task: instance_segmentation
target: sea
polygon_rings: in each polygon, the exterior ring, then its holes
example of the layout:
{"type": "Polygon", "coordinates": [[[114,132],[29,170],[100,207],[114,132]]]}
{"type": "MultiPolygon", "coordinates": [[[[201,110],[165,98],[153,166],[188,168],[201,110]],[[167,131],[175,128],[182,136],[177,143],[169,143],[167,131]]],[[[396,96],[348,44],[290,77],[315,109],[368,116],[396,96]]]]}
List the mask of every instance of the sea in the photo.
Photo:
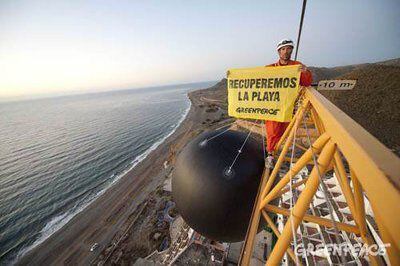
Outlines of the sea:
{"type": "Polygon", "coordinates": [[[216,82],[204,82],[191,84],[94,93],[5,102],[0,102],[0,265],[13,264],[27,252],[44,241],[114,184],[128,171],[133,168],[175,131],[189,111],[190,102],[186,94],[192,90],[209,87],[216,82]]]}

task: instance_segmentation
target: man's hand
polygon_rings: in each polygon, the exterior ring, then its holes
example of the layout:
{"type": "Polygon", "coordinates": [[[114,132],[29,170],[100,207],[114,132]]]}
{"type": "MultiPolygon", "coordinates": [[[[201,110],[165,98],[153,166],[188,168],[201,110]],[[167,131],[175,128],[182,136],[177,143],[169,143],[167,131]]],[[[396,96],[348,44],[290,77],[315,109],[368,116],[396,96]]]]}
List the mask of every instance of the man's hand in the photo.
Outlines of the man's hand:
{"type": "Polygon", "coordinates": [[[301,72],[303,72],[307,71],[307,67],[305,65],[301,64],[300,69],[301,72]]]}

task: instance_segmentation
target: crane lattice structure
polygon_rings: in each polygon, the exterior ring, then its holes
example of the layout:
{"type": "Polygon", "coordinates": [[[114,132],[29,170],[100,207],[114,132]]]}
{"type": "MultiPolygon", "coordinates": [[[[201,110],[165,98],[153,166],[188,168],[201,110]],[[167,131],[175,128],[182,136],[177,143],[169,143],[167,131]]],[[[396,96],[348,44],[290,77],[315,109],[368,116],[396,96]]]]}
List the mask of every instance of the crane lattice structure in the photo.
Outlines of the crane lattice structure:
{"type": "Polygon", "coordinates": [[[312,265],[317,264],[324,260],[329,264],[343,264],[352,262],[360,265],[368,262],[374,265],[390,264],[400,266],[400,159],[364,129],[314,89],[304,87],[299,100],[297,110],[290,124],[278,144],[279,156],[273,169],[264,171],[240,259],[240,265],[250,265],[255,238],[261,222],[266,222],[278,238],[267,260],[266,265],[278,265],[285,259],[291,258],[290,263],[312,265]],[[386,256],[373,256],[369,254],[367,258],[361,258],[342,253],[335,256],[326,251],[321,254],[314,253],[302,256],[294,252],[299,245],[307,242],[317,243],[352,244],[359,243],[369,245],[386,244],[386,256]],[[277,227],[277,223],[282,225],[277,227]]]}

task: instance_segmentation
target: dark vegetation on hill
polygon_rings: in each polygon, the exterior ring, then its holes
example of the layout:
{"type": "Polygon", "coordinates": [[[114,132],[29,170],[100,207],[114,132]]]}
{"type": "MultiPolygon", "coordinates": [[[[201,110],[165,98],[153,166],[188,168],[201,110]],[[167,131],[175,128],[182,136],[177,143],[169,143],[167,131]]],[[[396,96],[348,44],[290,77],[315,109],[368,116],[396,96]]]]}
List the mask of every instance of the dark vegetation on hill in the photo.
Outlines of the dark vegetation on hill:
{"type": "Polygon", "coordinates": [[[374,63],[369,63],[353,65],[341,66],[328,68],[326,67],[309,67],[310,70],[313,74],[313,82],[317,82],[324,79],[331,79],[339,77],[342,75],[349,73],[356,70],[368,67],[379,65],[393,66],[397,66],[400,67],[400,58],[396,58],[398,59],[393,59],[385,61],[374,63]]]}
{"type": "MultiPolygon", "coordinates": [[[[364,64],[327,68],[310,67],[315,82],[325,79],[356,79],[357,83],[354,89],[350,91],[324,91],[321,93],[368,131],[400,157],[400,58],[390,60],[369,64],[364,64]]],[[[214,90],[220,100],[227,103],[226,78],[207,90],[214,90]]]]}
{"type": "Polygon", "coordinates": [[[340,76],[337,78],[344,79],[357,79],[357,84],[353,90],[345,91],[324,91],[321,93],[347,114],[398,155],[400,155],[400,66],[379,65],[375,65],[368,65],[364,67],[356,69],[340,76]]]}

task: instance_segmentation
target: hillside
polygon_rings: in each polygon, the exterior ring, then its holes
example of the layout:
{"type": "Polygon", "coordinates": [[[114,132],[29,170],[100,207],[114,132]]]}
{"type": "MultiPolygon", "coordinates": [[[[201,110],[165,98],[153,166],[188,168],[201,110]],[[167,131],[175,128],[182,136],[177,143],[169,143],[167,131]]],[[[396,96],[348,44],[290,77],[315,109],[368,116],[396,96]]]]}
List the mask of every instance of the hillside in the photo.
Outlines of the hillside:
{"type": "Polygon", "coordinates": [[[388,147],[395,151],[396,155],[400,155],[400,67],[381,64],[371,64],[366,66],[354,69],[354,70],[342,75],[336,78],[345,79],[357,79],[357,83],[354,89],[349,91],[323,91],[322,94],[330,100],[358,123],[366,129],[388,147]]]}
{"type": "Polygon", "coordinates": [[[333,67],[329,68],[325,67],[309,67],[310,70],[313,74],[313,82],[317,82],[324,79],[330,79],[335,78],[353,71],[367,67],[379,65],[393,66],[397,66],[400,67],[400,58],[395,58],[397,59],[394,59],[372,63],[359,64],[343,66],[333,67]]]}

